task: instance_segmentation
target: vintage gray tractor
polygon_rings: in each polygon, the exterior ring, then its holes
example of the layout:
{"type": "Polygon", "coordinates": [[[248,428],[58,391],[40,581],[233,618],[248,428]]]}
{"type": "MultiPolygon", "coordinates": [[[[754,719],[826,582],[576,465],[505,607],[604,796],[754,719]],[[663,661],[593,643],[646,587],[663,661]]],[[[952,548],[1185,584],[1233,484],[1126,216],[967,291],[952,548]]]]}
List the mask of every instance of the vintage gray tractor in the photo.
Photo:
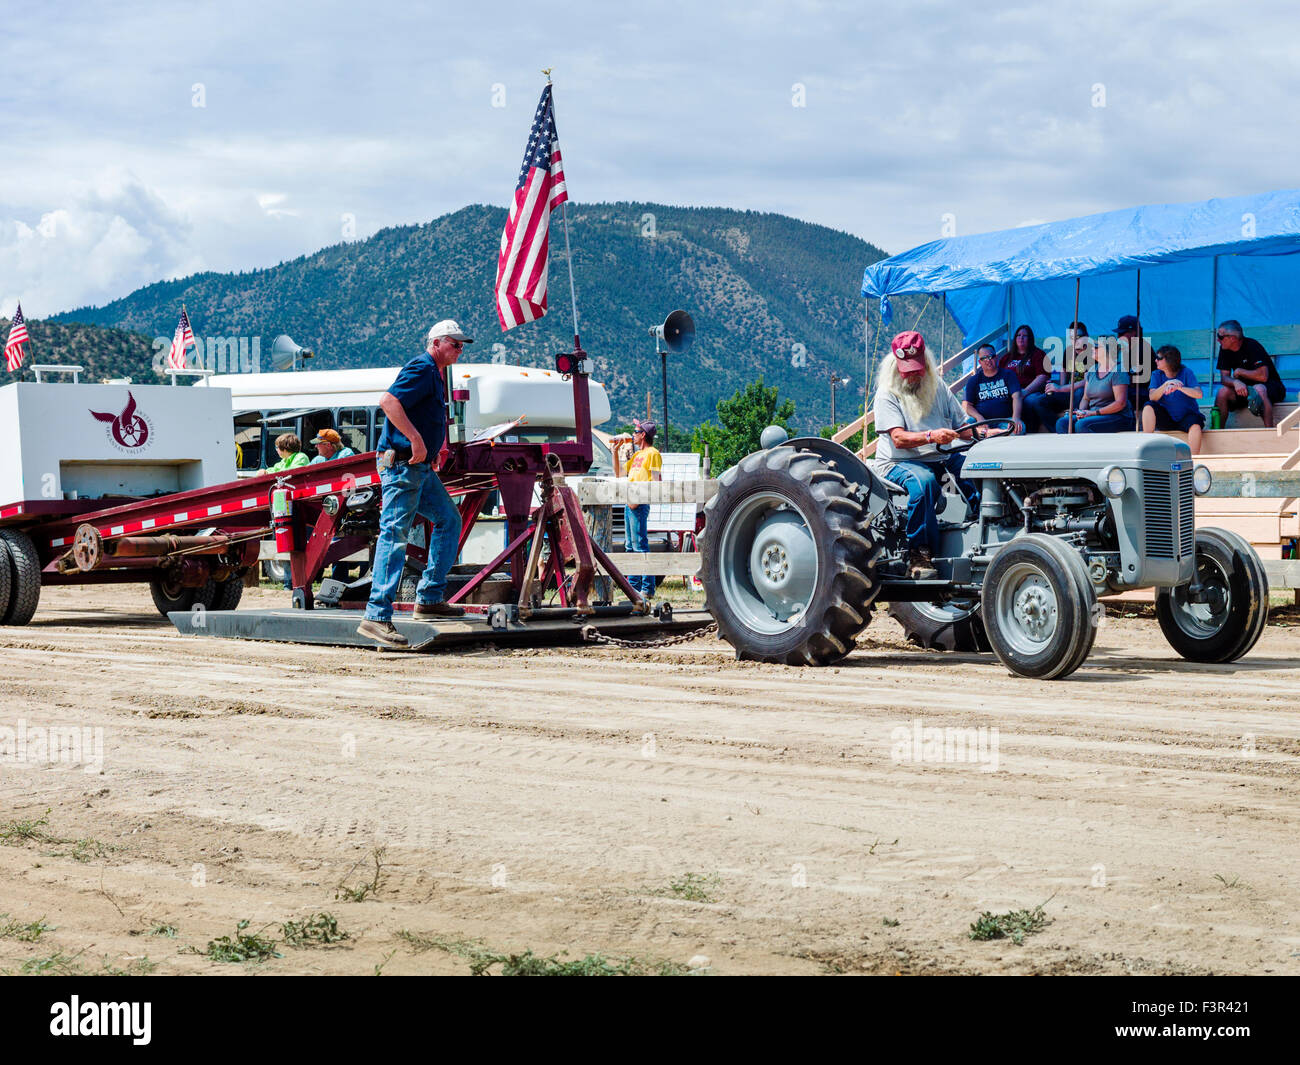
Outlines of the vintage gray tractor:
{"type": "MultiPolygon", "coordinates": [[[[1194,496],[1210,489],[1210,470],[1194,465],[1187,445],[1171,436],[1133,434],[1003,437],[955,443],[941,450],[967,452],[962,476],[981,489],[977,513],[950,482],[945,488],[936,580],[910,578],[904,530],[906,494],[844,447],[822,439],[800,437],[752,454],[721,475],[717,495],[707,504],[700,575],[719,631],[741,658],[798,665],[827,665],[850,653],[877,600],[888,603],[910,637],[927,647],[993,652],[1012,673],[1039,679],[1064,678],[1080,666],[1092,648],[1102,613],[1098,595],[1153,587],[1159,624],[1173,650],[1191,661],[1217,663],[1238,659],[1256,643],[1267,621],[1269,585],[1259,557],[1241,536],[1219,528],[1194,528],[1194,496]]],[[[972,425],[976,437],[995,422],[972,425]]]]}

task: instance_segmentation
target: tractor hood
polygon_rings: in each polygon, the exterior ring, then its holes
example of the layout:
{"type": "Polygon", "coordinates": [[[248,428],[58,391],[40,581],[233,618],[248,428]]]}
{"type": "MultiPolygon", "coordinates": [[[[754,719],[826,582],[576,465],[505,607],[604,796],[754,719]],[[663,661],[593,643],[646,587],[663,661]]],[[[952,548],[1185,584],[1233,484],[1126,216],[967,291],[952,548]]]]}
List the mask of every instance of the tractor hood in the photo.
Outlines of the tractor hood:
{"type": "Polygon", "coordinates": [[[1110,434],[1082,434],[1068,435],[1042,434],[986,440],[975,445],[967,452],[961,476],[968,479],[1019,477],[1038,478],[1088,477],[1093,479],[1108,466],[1118,466],[1123,469],[1169,472],[1192,468],[1190,449],[1185,443],[1172,436],[1126,432],[1110,434]]]}

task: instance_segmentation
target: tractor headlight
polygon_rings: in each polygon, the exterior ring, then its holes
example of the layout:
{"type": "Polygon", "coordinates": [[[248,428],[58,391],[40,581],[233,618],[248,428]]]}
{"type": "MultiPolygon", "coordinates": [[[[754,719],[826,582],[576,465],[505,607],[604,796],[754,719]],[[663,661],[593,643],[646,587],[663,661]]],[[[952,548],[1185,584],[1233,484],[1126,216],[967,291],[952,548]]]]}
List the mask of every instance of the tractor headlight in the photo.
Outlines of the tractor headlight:
{"type": "Polygon", "coordinates": [[[1213,480],[1210,469],[1204,465],[1197,465],[1194,470],[1193,475],[1193,486],[1196,495],[1205,495],[1210,490],[1213,480]]]}
{"type": "Polygon", "coordinates": [[[1127,479],[1123,470],[1117,466],[1109,466],[1103,474],[1105,494],[1112,498],[1119,498],[1127,488],[1127,479]]]}

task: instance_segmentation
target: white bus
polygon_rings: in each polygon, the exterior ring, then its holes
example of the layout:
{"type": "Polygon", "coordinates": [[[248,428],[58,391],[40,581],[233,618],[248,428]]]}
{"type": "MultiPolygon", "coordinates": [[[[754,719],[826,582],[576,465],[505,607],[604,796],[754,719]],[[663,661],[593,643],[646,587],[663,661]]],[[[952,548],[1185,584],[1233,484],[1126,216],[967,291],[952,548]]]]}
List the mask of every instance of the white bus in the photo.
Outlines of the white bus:
{"type": "MultiPolygon", "coordinates": [[[[378,403],[401,369],[397,366],[378,368],[219,375],[202,379],[195,385],[231,389],[239,471],[249,474],[272,465],[278,460],[273,441],[289,431],[297,435],[310,455],[310,439],[323,428],[335,428],[346,445],[358,453],[376,449],[386,419],[378,403]]],[[[475,431],[523,417],[524,423],[503,438],[539,442],[556,442],[573,438],[575,426],[571,383],[554,370],[488,364],[464,363],[451,367],[453,387],[470,391],[464,407],[464,429],[471,440],[475,431]]],[[[607,422],[612,414],[604,386],[592,381],[589,388],[592,426],[607,422]]],[[[592,476],[613,476],[614,461],[601,434],[594,434],[592,476]]]]}

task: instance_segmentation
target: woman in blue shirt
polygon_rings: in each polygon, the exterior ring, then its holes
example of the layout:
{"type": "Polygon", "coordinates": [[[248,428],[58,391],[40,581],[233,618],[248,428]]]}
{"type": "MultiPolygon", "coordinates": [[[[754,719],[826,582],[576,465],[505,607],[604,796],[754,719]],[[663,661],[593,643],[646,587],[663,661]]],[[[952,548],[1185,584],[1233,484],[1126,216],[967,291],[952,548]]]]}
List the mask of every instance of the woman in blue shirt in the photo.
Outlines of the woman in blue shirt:
{"type": "Polygon", "coordinates": [[[1191,453],[1195,455],[1199,453],[1205,417],[1200,411],[1197,401],[1203,397],[1203,391],[1191,369],[1183,365],[1180,350],[1171,344],[1160,348],[1155,355],[1156,367],[1152,375],[1149,397],[1152,402],[1142,409],[1142,427],[1144,432],[1176,430],[1186,432],[1191,453]]]}

